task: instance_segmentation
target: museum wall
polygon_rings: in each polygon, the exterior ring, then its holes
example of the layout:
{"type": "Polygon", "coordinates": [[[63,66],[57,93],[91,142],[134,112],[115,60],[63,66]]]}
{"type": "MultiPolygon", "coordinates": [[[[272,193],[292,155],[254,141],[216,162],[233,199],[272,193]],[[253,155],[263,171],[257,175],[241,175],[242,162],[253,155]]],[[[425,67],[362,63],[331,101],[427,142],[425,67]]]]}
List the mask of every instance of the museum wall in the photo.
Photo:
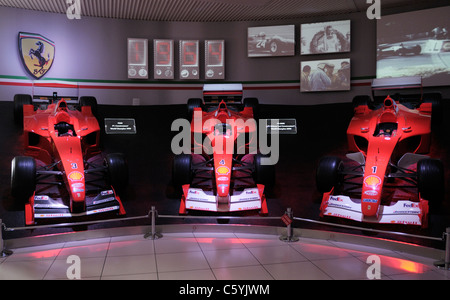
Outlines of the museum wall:
{"type": "MultiPolygon", "coordinates": [[[[75,85],[71,88],[57,90],[61,95],[76,96],[91,95],[97,97],[99,104],[128,105],[134,104],[147,105],[181,104],[191,97],[201,97],[203,83],[237,82],[244,83],[244,97],[258,97],[263,104],[309,105],[342,102],[350,102],[354,95],[370,93],[370,81],[376,74],[376,21],[367,19],[365,12],[310,19],[297,19],[286,21],[204,23],[194,22],[154,22],[82,17],[82,20],[70,20],[64,15],[0,7],[0,39],[3,43],[0,58],[0,101],[12,100],[15,93],[51,94],[54,88],[37,88],[32,86],[32,81],[22,64],[18,49],[18,33],[22,31],[41,34],[55,42],[56,46],[55,61],[51,69],[40,82],[48,83],[53,82],[75,85]],[[198,39],[200,43],[200,56],[203,63],[203,42],[208,39],[225,39],[225,80],[206,80],[201,66],[200,80],[181,80],[176,72],[175,80],[155,80],[152,76],[146,81],[132,80],[127,79],[127,41],[129,37],[149,39],[150,49],[150,66],[152,66],[152,39],[172,39],[176,42],[175,53],[175,71],[178,71],[178,41],[182,39],[198,39]],[[316,55],[300,55],[299,38],[300,24],[351,19],[351,51],[347,53],[316,55]],[[307,93],[300,92],[300,61],[350,58],[351,66],[352,86],[350,91],[307,93]],[[252,58],[247,57],[247,27],[295,24],[296,32],[296,56],[276,57],[252,58]]],[[[153,67],[149,67],[150,75],[153,67]]]]}

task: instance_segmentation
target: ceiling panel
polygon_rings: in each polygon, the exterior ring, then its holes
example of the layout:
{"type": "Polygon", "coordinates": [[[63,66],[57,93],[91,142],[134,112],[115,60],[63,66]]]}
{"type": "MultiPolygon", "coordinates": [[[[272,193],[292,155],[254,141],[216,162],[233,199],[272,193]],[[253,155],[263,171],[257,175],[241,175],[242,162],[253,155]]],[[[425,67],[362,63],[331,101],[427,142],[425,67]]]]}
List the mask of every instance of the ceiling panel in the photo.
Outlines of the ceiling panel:
{"type": "MultiPolygon", "coordinates": [[[[365,0],[79,0],[81,4],[81,16],[112,18],[136,20],[161,21],[215,22],[230,21],[244,21],[279,20],[308,17],[343,14],[362,11],[369,7],[365,0]]],[[[0,0],[0,6],[20,8],[41,11],[65,14],[68,7],[67,0],[0,0]]],[[[381,0],[382,8],[401,7],[407,7],[427,2],[427,0],[381,0]]]]}

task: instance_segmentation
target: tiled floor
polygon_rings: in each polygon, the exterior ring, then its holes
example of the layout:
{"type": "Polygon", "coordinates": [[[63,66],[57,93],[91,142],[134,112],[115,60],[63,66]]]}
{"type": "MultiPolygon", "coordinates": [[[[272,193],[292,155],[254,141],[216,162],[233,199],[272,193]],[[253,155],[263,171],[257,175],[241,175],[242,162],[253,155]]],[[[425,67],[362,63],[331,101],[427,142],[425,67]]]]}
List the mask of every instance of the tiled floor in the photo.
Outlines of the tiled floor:
{"type": "Polygon", "coordinates": [[[0,280],[21,279],[43,280],[62,279],[79,275],[81,279],[92,280],[124,279],[165,280],[229,280],[294,280],[311,279],[322,280],[345,279],[366,279],[377,274],[375,270],[379,270],[381,279],[405,280],[410,279],[422,279],[445,280],[450,279],[450,271],[440,270],[433,266],[434,260],[401,252],[320,239],[302,238],[297,242],[286,243],[280,240],[278,236],[267,234],[193,232],[195,233],[167,233],[160,239],[155,240],[147,239],[142,235],[111,237],[25,248],[13,249],[14,253],[8,257],[0,258],[0,280]]]}

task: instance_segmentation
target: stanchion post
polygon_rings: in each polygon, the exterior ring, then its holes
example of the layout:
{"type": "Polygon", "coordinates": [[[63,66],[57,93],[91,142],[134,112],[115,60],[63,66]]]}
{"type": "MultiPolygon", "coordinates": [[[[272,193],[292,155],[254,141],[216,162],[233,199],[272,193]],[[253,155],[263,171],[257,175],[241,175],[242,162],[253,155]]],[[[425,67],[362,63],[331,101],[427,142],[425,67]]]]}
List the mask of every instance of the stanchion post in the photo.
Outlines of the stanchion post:
{"type": "Polygon", "coordinates": [[[450,227],[449,227],[447,228],[446,229],[445,237],[446,241],[445,254],[445,259],[444,266],[446,270],[449,270],[450,266],[450,227]]]}
{"type": "Polygon", "coordinates": [[[158,239],[162,237],[162,234],[156,232],[156,220],[157,212],[155,208],[155,206],[152,206],[150,211],[149,214],[149,215],[151,219],[151,231],[150,235],[148,232],[144,237],[145,238],[149,238],[153,240],[158,239]]]}
{"type": "Polygon", "coordinates": [[[296,242],[299,240],[298,238],[293,236],[292,222],[293,220],[293,212],[291,208],[287,208],[287,210],[285,214],[288,218],[282,220],[285,222],[286,226],[286,236],[282,236],[281,235],[280,240],[287,242],[296,242]]]}
{"type": "Polygon", "coordinates": [[[438,261],[434,263],[435,266],[441,269],[450,270],[450,227],[447,227],[446,230],[447,231],[443,233],[443,239],[445,239],[445,256],[444,261],[438,261]]]}
{"type": "Polygon", "coordinates": [[[2,219],[0,219],[0,257],[3,257],[4,244],[3,237],[3,226],[2,219]]]}
{"type": "Polygon", "coordinates": [[[2,221],[2,219],[0,219],[0,257],[4,257],[9,256],[13,254],[13,252],[9,250],[6,250],[5,247],[3,237],[3,231],[4,225],[2,221]]]}

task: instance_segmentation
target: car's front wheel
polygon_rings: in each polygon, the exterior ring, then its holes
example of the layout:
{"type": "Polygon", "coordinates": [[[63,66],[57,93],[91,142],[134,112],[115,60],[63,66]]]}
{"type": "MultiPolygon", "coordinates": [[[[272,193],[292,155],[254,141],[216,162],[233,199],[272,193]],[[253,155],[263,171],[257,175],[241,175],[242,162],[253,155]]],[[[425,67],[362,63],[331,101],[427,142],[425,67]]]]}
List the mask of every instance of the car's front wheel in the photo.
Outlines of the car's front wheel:
{"type": "Polygon", "coordinates": [[[328,192],[334,187],[338,187],[341,182],[341,176],[340,172],[341,172],[343,168],[343,164],[341,159],[337,157],[331,156],[327,156],[322,158],[319,162],[318,167],[316,173],[316,184],[318,191],[323,193],[328,192]]]}
{"type": "Polygon", "coordinates": [[[436,203],[442,199],[444,194],[444,169],[443,164],[440,160],[436,159],[422,159],[417,164],[417,170],[418,190],[422,198],[436,203]]]}
{"type": "Polygon", "coordinates": [[[11,193],[14,198],[20,201],[25,202],[28,198],[32,196],[36,188],[36,163],[33,157],[20,156],[13,159],[11,165],[11,193]]]}
{"type": "Polygon", "coordinates": [[[122,194],[125,190],[128,185],[129,179],[129,174],[127,161],[124,155],[120,153],[114,153],[112,154],[108,154],[105,159],[105,163],[107,170],[107,181],[114,189],[118,194],[122,194]]]}

